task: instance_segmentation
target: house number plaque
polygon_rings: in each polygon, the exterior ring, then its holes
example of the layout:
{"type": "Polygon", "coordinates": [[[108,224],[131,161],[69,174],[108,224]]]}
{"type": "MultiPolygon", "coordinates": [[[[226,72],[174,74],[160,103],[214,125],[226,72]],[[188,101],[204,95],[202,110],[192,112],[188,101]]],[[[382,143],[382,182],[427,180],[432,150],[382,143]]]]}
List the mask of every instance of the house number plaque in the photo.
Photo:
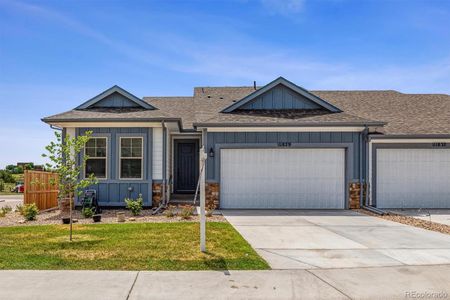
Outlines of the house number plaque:
{"type": "Polygon", "coordinates": [[[278,142],[278,147],[291,147],[291,142],[278,142]]]}
{"type": "Polygon", "coordinates": [[[446,147],[447,145],[447,143],[443,142],[434,142],[433,144],[432,142],[432,147],[446,147]]]}

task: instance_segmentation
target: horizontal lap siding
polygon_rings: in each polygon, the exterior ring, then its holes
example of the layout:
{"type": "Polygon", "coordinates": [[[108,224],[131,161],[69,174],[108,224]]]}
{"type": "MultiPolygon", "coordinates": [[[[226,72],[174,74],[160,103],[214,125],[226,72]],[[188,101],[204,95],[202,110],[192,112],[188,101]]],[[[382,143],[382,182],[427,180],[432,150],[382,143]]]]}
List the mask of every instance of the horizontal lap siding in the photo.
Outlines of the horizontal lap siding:
{"type": "MultiPolygon", "coordinates": [[[[349,178],[353,180],[359,179],[359,153],[360,133],[356,132],[209,132],[207,135],[207,150],[214,149],[216,144],[271,144],[280,142],[301,143],[353,143],[353,178],[349,178]]],[[[213,157],[208,157],[207,164],[207,180],[214,181],[218,181],[215,168],[216,168],[215,158],[217,160],[218,154],[213,157]]]]}
{"type": "Polygon", "coordinates": [[[99,183],[90,188],[97,190],[97,196],[101,206],[125,206],[124,199],[127,197],[137,198],[140,193],[144,200],[144,205],[151,205],[152,161],[152,128],[77,128],[76,134],[79,135],[86,131],[93,131],[93,134],[100,136],[103,134],[108,137],[108,180],[99,180],[99,183]],[[119,157],[118,148],[119,138],[127,135],[130,134],[130,137],[137,136],[144,136],[145,141],[144,146],[143,180],[120,180],[118,175],[119,169],[119,157]],[[127,190],[131,187],[133,190],[130,192],[127,190]]]}

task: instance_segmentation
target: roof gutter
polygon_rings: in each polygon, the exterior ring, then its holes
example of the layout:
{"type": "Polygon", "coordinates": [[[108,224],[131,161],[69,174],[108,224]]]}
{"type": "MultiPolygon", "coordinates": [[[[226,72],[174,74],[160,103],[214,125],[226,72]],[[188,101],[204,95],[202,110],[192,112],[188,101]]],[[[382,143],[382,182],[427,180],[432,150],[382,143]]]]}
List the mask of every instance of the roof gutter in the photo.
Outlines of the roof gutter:
{"type": "Polygon", "coordinates": [[[87,119],[88,118],[82,119],[65,119],[51,120],[47,118],[42,118],[41,121],[51,126],[55,126],[54,124],[68,123],[72,122],[83,123],[91,122],[93,123],[112,122],[125,123],[125,122],[129,123],[152,122],[177,122],[178,127],[180,131],[192,131],[190,130],[184,130],[182,127],[182,123],[181,118],[154,118],[136,119],[124,118],[116,119],[112,118],[98,119],[93,118],[87,119]]]}
{"type": "Polygon", "coordinates": [[[325,127],[329,126],[330,127],[337,127],[342,126],[340,127],[363,126],[383,126],[387,124],[386,122],[327,122],[325,123],[300,123],[302,124],[296,123],[194,123],[193,126],[196,127],[325,127]]]}

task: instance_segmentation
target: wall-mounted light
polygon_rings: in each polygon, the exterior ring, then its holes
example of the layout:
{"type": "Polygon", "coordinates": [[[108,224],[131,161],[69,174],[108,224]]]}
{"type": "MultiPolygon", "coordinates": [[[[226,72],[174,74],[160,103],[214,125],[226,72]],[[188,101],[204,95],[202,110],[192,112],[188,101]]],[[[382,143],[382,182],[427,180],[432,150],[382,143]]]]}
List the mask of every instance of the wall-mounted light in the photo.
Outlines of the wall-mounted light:
{"type": "Polygon", "coordinates": [[[209,157],[214,157],[214,153],[215,155],[214,150],[212,147],[211,147],[209,151],[209,157]]]}

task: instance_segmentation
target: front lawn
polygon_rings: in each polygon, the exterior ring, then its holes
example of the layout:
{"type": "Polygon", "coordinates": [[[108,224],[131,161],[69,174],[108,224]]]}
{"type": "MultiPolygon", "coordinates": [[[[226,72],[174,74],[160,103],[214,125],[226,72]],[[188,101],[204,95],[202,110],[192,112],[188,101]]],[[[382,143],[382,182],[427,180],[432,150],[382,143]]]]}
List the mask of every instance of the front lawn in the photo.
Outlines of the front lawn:
{"type": "Polygon", "coordinates": [[[68,242],[68,227],[64,225],[10,227],[0,228],[0,269],[72,269],[95,270],[215,270],[238,269],[269,269],[268,265],[235,230],[230,224],[222,222],[207,222],[207,248],[208,252],[204,254],[199,251],[199,224],[192,222],[181,222],[179,223],[144,223],[126,224],[74,225],[74,242],[68,242]]]}

